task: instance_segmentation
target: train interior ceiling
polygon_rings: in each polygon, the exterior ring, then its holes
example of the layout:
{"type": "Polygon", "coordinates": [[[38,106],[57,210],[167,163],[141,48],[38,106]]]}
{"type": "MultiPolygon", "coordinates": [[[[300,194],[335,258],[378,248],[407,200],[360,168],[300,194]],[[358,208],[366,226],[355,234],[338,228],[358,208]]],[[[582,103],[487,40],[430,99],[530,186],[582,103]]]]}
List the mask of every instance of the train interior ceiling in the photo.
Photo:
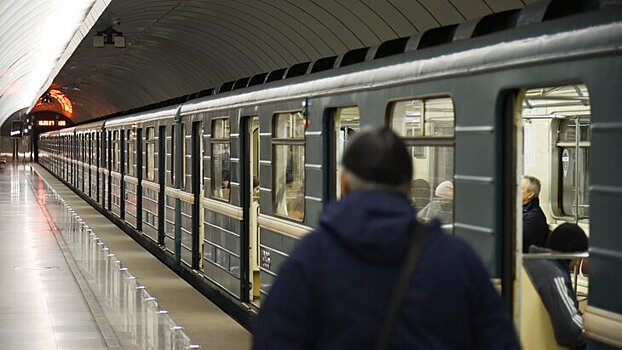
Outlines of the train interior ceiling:
{"type": "MultiPolygon", "coordinates": [[[[258,311],[281,266],[297,242],[316,226],[323,206],[342,195],[339,183],[340,157],[349,140],[365,125],[387,125],[405,140],[413,166],[411,200],[421,221],[439,218],[445,230],[470,242],[484,262],[513,314],[525,348],[556,349],[550,319],[523,267],[522,230],[522,175],[538,177],[541,184],[539,199],[550,231],[564,222],[576,223],[600,245],[611,237],[612,216],[601,215],[590,220],[591,206],[605,207],[621,180],[595,180],[594,174],[610,166],[602,145],[619,146],[620,142],[609,135],[620,132],[592,126],[592,107],[600,125],[620,123],[609,90],[619,88],[599,66],[611,67],[609,74],[619,74],[620,8],[611,11],[541,23],[494,37],[472,39],[473,46],[461,42],[433,48],[425,52],[411,52],[273,83],[194,99],[184,103],[41,134],[38,161],[193,284],[246,323],[258,311]],[[519,44],[511,65],[502,52],[512,44],[519,44]],[[543,47],[538,40],[555,30],[554,42],[543,47]],[[442,56],[453,62],[429,60],[428,55],[442,56]],[[592,136],[600,149],[600,154],[592,150],[592,136]]],[[[590,288],[603,287],[587,277],[587,269],[578,268],[572,276],[581,308],[590,314],[590,288]]],[[[589,264],[616,277],[615,264],[597,255],[589,264]]],[[[612,297],[607,293],[598,303],[605,305],[612,297]]]]}

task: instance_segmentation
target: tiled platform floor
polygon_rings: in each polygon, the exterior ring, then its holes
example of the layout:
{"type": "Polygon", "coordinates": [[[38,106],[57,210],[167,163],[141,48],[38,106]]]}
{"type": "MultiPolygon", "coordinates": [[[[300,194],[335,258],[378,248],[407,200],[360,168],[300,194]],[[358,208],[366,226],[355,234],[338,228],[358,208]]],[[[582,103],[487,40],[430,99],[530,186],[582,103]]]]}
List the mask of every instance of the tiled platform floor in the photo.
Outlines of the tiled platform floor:
{"type": "Polygon", "coordinates": [[[28,167],[8,165],[0,174],[0,278],[2,289],[0,296],[0,349],[109,349],[94,318],[70,269],[50,226],[37,201],[37,194],[32,189],[25,175],[28,167]]]}
{"type": "Polygon", "coordinates": [[[116,227],[37,164],[7,165],[0,173],[0,248],[1,255],[0,278],[3,289],[0,299],[0,349],[152,349],[187,348],[187,344],[197,344],[204,349],[247,349],[250,345],[250,334],[116,227]],[[82,242],[93,242],[93,238],[116,256],[111,257],[86,246],[81,248],[82,242]],[[113,277],[102,277],[102,264],[113,270],[113,277]],[[184,329],[167,334],[171,324],[179,325],[184,329]],[[139,284],[122,287],[126,280],[139,284]],[[111,295],[121,296],[124,300],[111,299],[111,295]],[[134,294],[136,285],[145,287],[134,294]],[[164,317],[157,311],[166,309],[164,317]],[[98,280],[104,281],[102,286],[97,285],[98,280]],[[119,305],[123,306],[116,310],[109,310],[119,305]],[[45,211],[40,207],[45,202],[45,211]],[[127,299],[130,294],[137,297],[127,299]]]}

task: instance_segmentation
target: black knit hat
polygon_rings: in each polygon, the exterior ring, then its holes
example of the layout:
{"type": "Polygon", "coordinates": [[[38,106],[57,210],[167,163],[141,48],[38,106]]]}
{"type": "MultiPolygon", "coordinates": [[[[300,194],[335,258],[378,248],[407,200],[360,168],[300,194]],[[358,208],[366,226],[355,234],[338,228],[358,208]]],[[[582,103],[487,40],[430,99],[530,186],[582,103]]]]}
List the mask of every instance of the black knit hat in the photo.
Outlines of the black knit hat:
{"type": "Polygon", "coordinates": [[[410,157],[402,140],[392,131],[385,127],[381,127],[361,131],[357,134],[348,145],[343,154],[342,163],[345,168],[362,179],[386,185],[399,185],[409,183],[412,177],[412,165],[410,157]]]}
{"type": "Polygon", "coordinates": [[[548,239],[546,244],[547,248],[556,251],[568,253],[575,252],[583,252],[588,250],[588,239],[582,228],[572,223],[563,223],[553,230],[548,239]]]}

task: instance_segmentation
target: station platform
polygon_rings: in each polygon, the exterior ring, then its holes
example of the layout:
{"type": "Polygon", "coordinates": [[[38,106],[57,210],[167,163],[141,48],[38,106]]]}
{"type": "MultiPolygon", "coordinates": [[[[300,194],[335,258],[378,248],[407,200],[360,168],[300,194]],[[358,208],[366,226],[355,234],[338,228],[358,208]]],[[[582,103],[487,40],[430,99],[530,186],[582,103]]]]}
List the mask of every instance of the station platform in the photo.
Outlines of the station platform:
{"type": "Polygon", "coordinates": [[[58,180],[36,163],[7,165],[0,172],[0,279],[3,289],[0,305],[0,349],[249,349],[251,334],[211,302],[58,180]]]}

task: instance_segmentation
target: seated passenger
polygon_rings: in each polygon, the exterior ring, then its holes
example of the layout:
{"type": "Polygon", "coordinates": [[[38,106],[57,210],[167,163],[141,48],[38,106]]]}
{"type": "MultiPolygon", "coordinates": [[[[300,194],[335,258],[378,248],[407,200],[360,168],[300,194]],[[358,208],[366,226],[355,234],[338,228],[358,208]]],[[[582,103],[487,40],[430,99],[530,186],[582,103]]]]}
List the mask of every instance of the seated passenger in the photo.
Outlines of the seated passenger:
{"type": "Polygon", "coordinates": [[[412,185],[411,198],[416,209],[421,209],[428,205],[430,201],[431,191],[429,182],[423,179],[416,179],[412,181],[412,185]]]}
{"type": "Polygon", "coordinates": [[[433,200],[417,213],[417,217],[426,222],[430,221],[432,218],[436,218],[440,220],[442,224],[451,224],[453,221],[453,183],[450,181],[442,181],[437,187],[435,191],[433,200]]]}
{"type": "Polygon", "coordinates": [[[253,184],[253,190],[252,188],[253,194],[253,200],[255,201],[259,201],[260,195],[260,189],[259,178],[258,180],[257,176],[253,176],[252,180],[253,184]]]}
{"type": "MultiPolygon", "coordinates": [[[[557,260],[540,259],[536,260],[525,260],[524,265],[542,301],[550,316],[556,340],[559,345],[571,349],[586,349],[586,339],[583,327],[582,313],[578,309],[578,302],[571,283],[570,272],[579,263],[581,259],[567,260],[557,260]]],[[[588,238],[582,229],[577,224],[565,223],[556,228],[551,234],[546,244],[546,249],[534,246],[530,247],[529,253],[546,253],[550,252],[567,253],[588,251],[588,238]]]]}
{"type": "Polygon", "coordinates": [[[532,176],[524,175],[522,182],[523,223],[523,253],[528,252],[530,246],[533,245],[543,247],[546,241],[549,232],[546,217],[541,208],[540,209],[539,195],[541,187],[540,181],[536,178],[532,176]]]}

